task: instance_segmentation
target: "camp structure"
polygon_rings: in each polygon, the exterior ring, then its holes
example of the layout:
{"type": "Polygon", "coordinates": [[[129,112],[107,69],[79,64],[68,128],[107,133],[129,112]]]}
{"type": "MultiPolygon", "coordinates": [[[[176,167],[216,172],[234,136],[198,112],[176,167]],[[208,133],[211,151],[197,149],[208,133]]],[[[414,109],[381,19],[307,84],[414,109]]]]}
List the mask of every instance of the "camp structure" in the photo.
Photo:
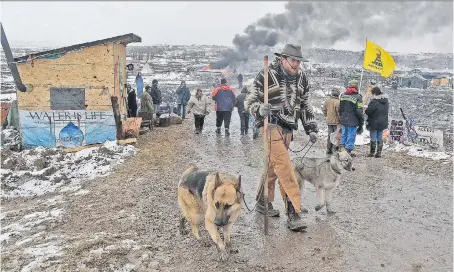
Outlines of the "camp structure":
{"type": "Polygon", "coordinates": [[[127,115],[126,70],[126,45],[133,42],[141,42],[141,38],[133,33],[129,34],[32,54],[20,57],[14,59],[23,83],[30,87],[24,92],[18,91],[17,95],[21,140],[23,148],[30,148],[40,146],[73,148],[117,139],[117,133],[111,96],[118,102],[120,119],[125,121],[127,115]]]}

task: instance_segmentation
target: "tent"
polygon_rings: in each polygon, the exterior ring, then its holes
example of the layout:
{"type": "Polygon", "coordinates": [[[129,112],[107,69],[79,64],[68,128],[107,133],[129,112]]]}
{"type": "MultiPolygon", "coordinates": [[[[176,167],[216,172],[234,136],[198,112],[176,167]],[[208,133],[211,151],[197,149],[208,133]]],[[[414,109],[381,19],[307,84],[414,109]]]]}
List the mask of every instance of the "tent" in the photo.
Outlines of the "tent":
{"type": "Polygon", "coordinates": [[[151,75],[153,72],[152,68],[150,67],[150,63],[148,62],[146,62],[143,67],[141,71],[141,74],[144,75],[151,75]]]}

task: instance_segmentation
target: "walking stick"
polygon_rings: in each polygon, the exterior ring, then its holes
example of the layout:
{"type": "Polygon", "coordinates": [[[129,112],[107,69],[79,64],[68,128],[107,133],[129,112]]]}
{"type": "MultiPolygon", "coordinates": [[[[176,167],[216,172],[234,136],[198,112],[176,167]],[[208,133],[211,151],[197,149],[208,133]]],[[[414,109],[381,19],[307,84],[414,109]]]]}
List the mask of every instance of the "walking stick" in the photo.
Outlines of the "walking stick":
{"type": "MultiPolygon", "coordinates": [[[[267,174],[264,178],[264,200],[265,204],[264,221],[264,225],[265,235],[268,235],[268,169],[265,170],[267,174]]],[[[269,151],[267,146],[268,122],[268,115],[264,120],[264,141],[265,167],[269,167],[269,155],[270,149],[269,151]]],[[[264,104],[268,103],[268,56],[264,56],[264,104]]],[[[268,140],[271,141],[271,139],[268,140]]]]}

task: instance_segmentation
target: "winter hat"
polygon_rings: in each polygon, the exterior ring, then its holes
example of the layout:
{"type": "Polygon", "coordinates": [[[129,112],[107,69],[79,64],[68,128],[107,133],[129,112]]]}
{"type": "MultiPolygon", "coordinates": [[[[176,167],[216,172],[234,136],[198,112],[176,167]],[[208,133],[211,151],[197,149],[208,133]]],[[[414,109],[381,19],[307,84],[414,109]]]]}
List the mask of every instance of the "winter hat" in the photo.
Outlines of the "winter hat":
{"type": "Polygon", "coordinates": [[[221,84],[227,84],[227,80],[224,78],[221,79],[221,84]]]}
{"type": "Polygon", "coordinates": [[[350,80],[349,83],[349,88],[358,88],[358,81],[356,80],[350,80]]]}
{"type": "Polygon", "coordinates": [[[374,87],[373,89],[372,87],[371,93],[375,95],[381,95],[382,93],[379,87],[374,87]]]}
{"type": "Polygon", "coordinates": [[[247,93],[248,91],[247,87],[245,86],[244,85],[241,91],[241,93],[247,93]]]}
{"type": "Polygon", "coordinates": [[[155,79],[153,79],[152,84],[158,83],[159,82],[155,79]]]}
{"type": "Polygon", "coordinates": [[[373,85],[376,85],[376,81],[373,79],[369,82],[373,85]]]}
{"type": "Polygon", "coordinates": [[[337,88],[333,88],[331,91],[331,95],[334,96],[339,96],[340,94],[340,90],[337,88]]]}
{"type": "Polygon", "coordinates": [[[151,87],[148,85],[146,85],[145,88],[145,90],[149,90],[151,87]]]}

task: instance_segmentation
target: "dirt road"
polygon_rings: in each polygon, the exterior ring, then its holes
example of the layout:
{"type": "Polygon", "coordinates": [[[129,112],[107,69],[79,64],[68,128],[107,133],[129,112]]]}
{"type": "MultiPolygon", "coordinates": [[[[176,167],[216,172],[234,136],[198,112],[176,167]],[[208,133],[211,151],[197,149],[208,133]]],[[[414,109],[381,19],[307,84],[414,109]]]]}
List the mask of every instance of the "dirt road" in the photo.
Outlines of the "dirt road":
{"type": "MultiPolygon", "coordinates": [[[[334,193],[333,204],[337,214],[328,218],[325,212],[315,212],[315,192],[313,187],[306,185],[305,205],[310,211],[306,219],[309,225],[306,233],[292,233],[286,229],[282,200],[277,198],[275,205],[281,212],[281,218],[270,218],[270,233],[268,237],[263,236],[263,218],[254,212],[250,213],[245,210],[232,234],[233,247],[239,252],[231,255],[228,263],[218,263],[215,246],[204,247],[196,243],[190,235],[183,237],[178,234],[178,221],[179,213],[176,198],[176,187],[180,174],[189,166],[196,165],[202,168],[217,169],[235,174],[241,173],[248,206],[253,207],[256,187],[262,166],[262,140],[239,136],[238,117],[235,111],[232,120],[232,134],[229,138],[214,136],[214,114],[207,117],[204,135],[193,134],[192,118],[182,125],[158,129],[139,138],[137,155],[129,159],[112,174],[89,182],[78,192],[55,193],[33,198],[18,198],[3,201],[1,222],[3,226],[23,225],[2,244],[2,271],[313,271],[452,271],[452,218],[452,163],[408,157],[402,154],[385,152],[383,159],[365,158],[366,147],[359,147],[357,151],[360,155],[354,160],[356,171],[347,174],[340,186],[334,193]]],[[[298,131],[293,144],[296,149],[306,143],[307,137],[298,131]]],[[[311,149],[307,156],[321,155],[315,149],[311,149]]],[[[325,139],[320,139],[318,146],[323,149],[325,139]]],[[[205,230],[202,235],[208,240],[205,230]]]]}

